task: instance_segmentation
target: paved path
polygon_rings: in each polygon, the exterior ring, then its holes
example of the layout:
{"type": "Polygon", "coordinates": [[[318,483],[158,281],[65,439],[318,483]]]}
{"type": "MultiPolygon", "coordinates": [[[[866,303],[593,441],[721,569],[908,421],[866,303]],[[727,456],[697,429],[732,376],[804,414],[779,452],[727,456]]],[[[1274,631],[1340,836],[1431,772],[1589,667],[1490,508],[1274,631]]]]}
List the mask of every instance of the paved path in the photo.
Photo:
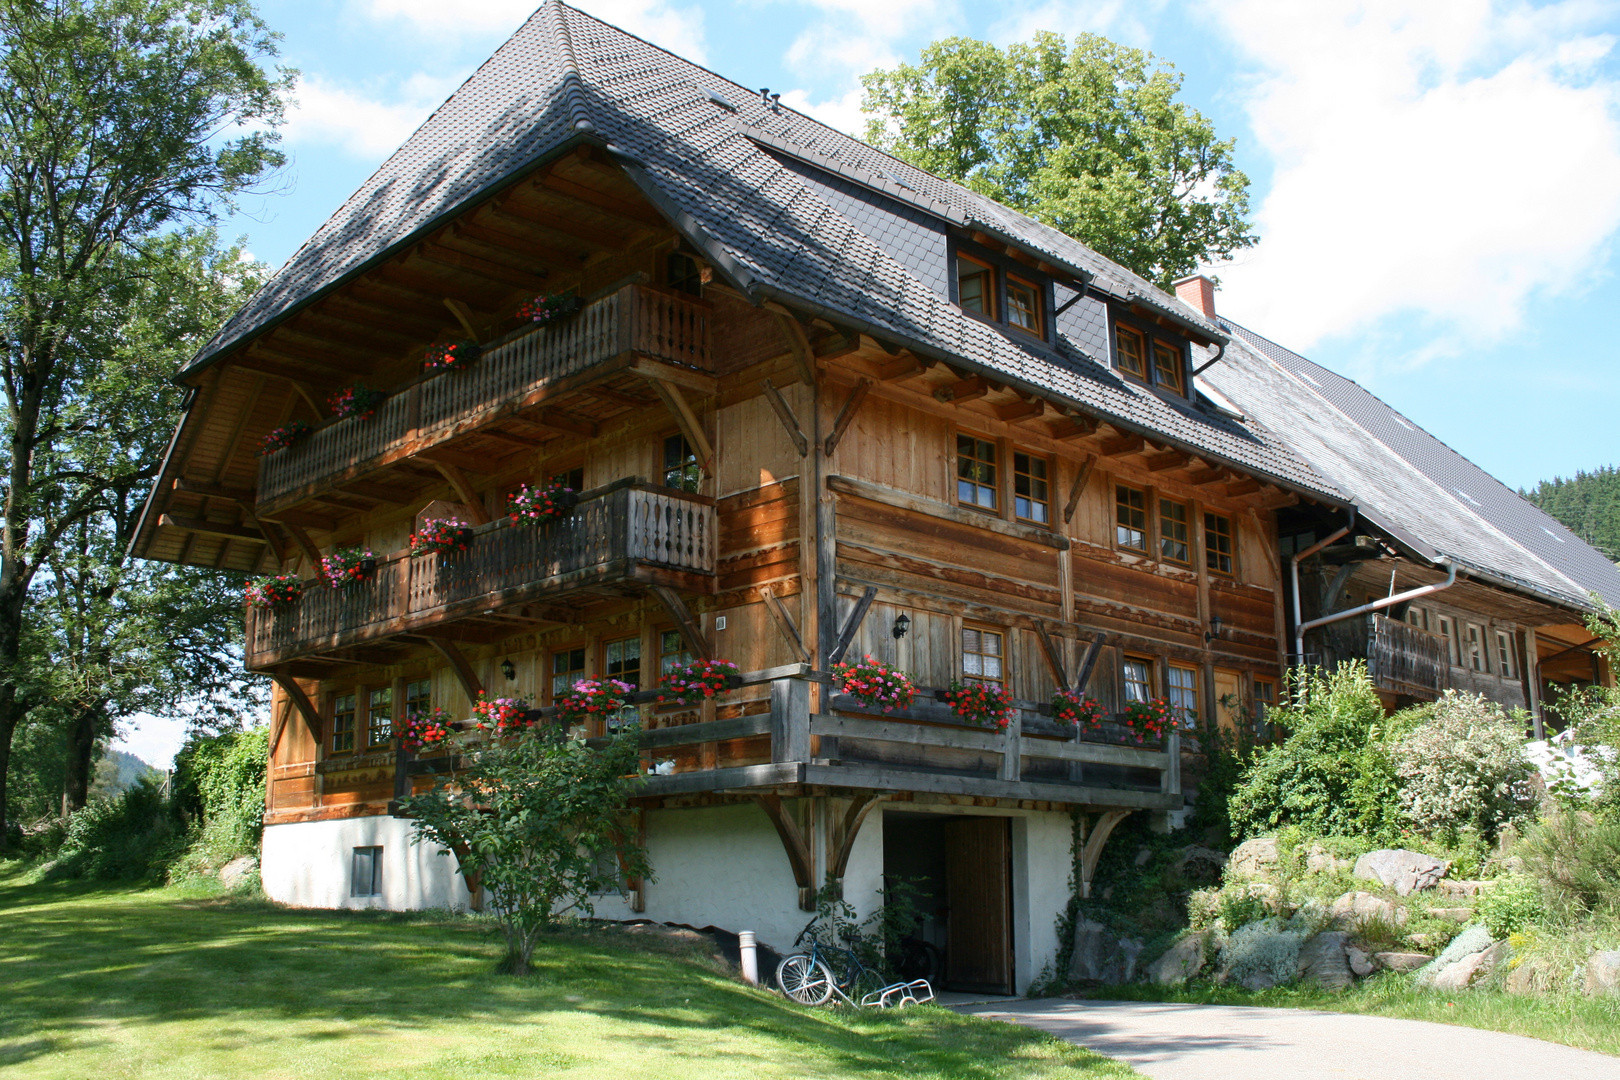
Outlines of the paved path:
{"type": "Polygon", "coordinates": [[[1290,1009],[1050,999],[960,1006],[958,1011],[1030,1025],[1128,1063],[1155,1080],[1620,1080],[1620,1058],[1514,1035],[1430,1022],[1290,1009]]]}

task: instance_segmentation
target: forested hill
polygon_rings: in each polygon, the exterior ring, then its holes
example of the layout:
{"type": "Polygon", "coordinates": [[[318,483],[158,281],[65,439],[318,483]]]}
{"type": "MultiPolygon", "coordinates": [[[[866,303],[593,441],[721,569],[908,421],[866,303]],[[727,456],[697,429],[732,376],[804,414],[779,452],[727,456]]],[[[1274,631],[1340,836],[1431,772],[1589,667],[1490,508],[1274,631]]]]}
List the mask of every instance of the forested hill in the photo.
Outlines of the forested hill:
{"type": "Polygon", "coordinates": [[[1590,472],[1578,472],[1573,478],[1557,478],[1539,483],[1534,489],[1522,493],[1529,500],[1564,524],[1611,559],[1620,562],[1620,468],[1609,466],[1590,472]]]}

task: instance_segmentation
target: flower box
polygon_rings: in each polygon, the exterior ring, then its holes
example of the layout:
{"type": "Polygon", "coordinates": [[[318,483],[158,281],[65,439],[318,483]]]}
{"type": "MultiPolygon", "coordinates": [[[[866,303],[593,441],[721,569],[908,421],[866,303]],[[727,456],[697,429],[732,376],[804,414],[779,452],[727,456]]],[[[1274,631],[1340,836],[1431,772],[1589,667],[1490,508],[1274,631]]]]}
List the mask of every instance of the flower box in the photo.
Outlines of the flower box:
{"type": "Polygon", "coordinates": [[[429,749],[438,749],[447,747],[456,729],[448,711],[442,707],[436,707],[424,714],[410,714],[395,722],[394,732],[406,750],[413,752],[429,749]]]}
{"type": "Polygon", "coordinates": [[[491,730],[500,735],[513,731],[532,727],[534,723],[528,703],[520,699],[502,698],[490,698],[481,692],[472,709],[477,729],[491,730]]]}
{"type": "Polygon", "coordinates": [[[1006,730],[1015,714],[1011,693],[999,684],[974,680],[965,683],[953,682],[949,688],[939,692],[939,696],[960,718],[978,726],[1006,730]]]}
{"type": "Polygon", "coordinates": [[[1082,735],[1098,731],[1110,717],[1105,707],[1095,699],[1080,692],[1069,690],[1059,690],[1054,693],[1051,705],[1053,722],[1059,725],[1072,728],[1082,735]]]}
{"type": "Polygon", "coordinates": [[[572,514],[578,503],[578,493],[558,482],[539,488],[530,488],[526,483],[508,495],[508,516],[515,523],[527,522],[540,523],[561,519],[572,514]]]}
{"type": "Polygon", "coordinates": [[[309,433],[310,427],[300,421],[294,421],[273,429],[264,436],[260,445],[260,456],[267,456],[291,446],[309,433]]]}
{"type": "Polygon", "coordinates": [[[383,391],[357,384],[339,391],[329,397],[328,402],[335,416],[340,419],[357,418],[366,418],[372,415],[386,397],[383,391]]]}
{"type": "Polygon", "coordinates": [[[425,519],[419,530],[411,535],[409,544],[411,557],[422,557],[427,555],[466,551],[470,548],[475,534],[472,527],[465,522],[455,518],[439,519],[425,519]]]}
{"type": "Polygon", "coordinates": [[[1131,733],[1137,743],[1162,740],[1172,723],[1170,708],[1163,698],[1154,698],[1150,700],[1129,702],[1119,718],[1119,722],[1131,733]]]}
{"type": "Polygon", "coordinates": [[[596,720],[610,720],[625,707],[634,688],[618,679],[582,680],[557,696],[554,701],[557,722],[568,727],[596,720]]]}
{"type": "Polygon", "coordinates": [[[289,606],[299,599],[303,591],[303,582],[296,575],[283,575],[252,579],[245,585],[244,598],[250,607],[265,610],[289,606]]]}
{"type": "Polygon", "coordinates": [[[696,705],[723,692],[740,674],[737,665],[729,661],[697,659],[688,663],[676,665],[659,678],[660,693],[657,699],[658,704],[696,705]]]}
{"type": "Polygon", "coordinates": [[[525,302],[517,309],[516,316],[521,320],[543,325],[563,320],[579,312],[583,305],[582,299],[575,293],[555,293],[537,296],[525,302]]]}
{"type": "Polygon", "coordinates": [[[376,575],[377,563],[376,556],[368,549],[350,547],[337,549],[323,558],[322,565],[326,582],[331,588],[339,589],[370,580],[376,575]]]}
{"type": "Polygon", "coordinates": [[[840,663],[834,665],[831,674],[834,683],[843,691],[867,707],[880,709],[885,712],[892,712],[908,708],[917,696],[917,688],[907,675],[866,655],[861,663],[853,665],[840,663]]]}
{"type": "Polygon", "coordinates": [[[482,354],[482,346],[468,338],[429,347],[424,356],[423,364],[424,370],[431,371],[459,369],[467,367],[478,360],[482,354]]]}

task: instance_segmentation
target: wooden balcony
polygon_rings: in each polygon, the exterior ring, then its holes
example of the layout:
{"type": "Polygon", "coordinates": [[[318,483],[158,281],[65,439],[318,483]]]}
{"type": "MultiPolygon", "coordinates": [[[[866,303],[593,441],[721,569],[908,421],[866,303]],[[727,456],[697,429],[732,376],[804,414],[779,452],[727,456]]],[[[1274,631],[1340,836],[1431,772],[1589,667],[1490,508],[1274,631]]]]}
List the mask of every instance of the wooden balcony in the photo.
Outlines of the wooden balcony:
{"type": "MultiPolygon", "coordinates": [[[[711,367],[709,311],[700,301],[631,284],[584,306],[578,314],[558,323],[519,331],[485,347],[484,355],[465,369],[428,372],[386,398],[368,418],[331,419],[294,445],[261,458],[257,494],[258,512],[269,515],[349,481],[363,479],[429,450],[466,440],[505,422],[528,420],[544,425],[541,407],[554,405],[570,393],[628,377],[633,383],[638,362],[673,366],[678,372],[707,373],[711,367]]],[[[576,434],[591,417],[573,413],[567,430],[576,434]]],[[[508,435],[519,442],[529,433],[515,430],[508,435]]]]}
{"type": "Polygon", "coordinates": [[[477,528],[469,551],[413,558],[402,551],[380,560],[373,579],[336,590],[312,580],[298,602],[283,608],[247,610],[246,666],[261,670],[289,660],[348,651],[528,603],[591,592],[634,593],[654,584],[702,594],[712,590],[715,559],[715,515],[712,500],[629,481],[585,494],[571,517],[544,525],[516,524],[504,519],[477,528]]]}
{"type": "Polygon", "coordinates": [[[1445,639],[1398,620],[1372,613],[1368,618],[1367,660],[1370,678],[1379,690],[1433,700],[1452,684],[1449,646],[1445,639]]]}

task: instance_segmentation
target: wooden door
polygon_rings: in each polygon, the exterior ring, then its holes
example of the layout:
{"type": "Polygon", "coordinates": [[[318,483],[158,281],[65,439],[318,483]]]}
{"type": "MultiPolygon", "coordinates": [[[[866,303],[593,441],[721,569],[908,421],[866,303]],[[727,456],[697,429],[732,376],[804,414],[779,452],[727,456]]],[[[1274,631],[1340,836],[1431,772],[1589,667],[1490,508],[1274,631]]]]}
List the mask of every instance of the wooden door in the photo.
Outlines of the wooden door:
{"type": "Polygon", "coordinates": [[[1221,728],[1227,731],[1235,731],[1240,721],[1240,711],[1242,707],[1240,673],[1216,668],[1214,674],[1215,714],[1221,728]]]}
{"type": "Polygon", "coordinates": [[[946,982],[952,989],[1011,994],[1013,986],[1010,852],[1010,819],[995,817],[966,817],[951,819],[945,826],[948,921],[946,960],[946,982]]]}

